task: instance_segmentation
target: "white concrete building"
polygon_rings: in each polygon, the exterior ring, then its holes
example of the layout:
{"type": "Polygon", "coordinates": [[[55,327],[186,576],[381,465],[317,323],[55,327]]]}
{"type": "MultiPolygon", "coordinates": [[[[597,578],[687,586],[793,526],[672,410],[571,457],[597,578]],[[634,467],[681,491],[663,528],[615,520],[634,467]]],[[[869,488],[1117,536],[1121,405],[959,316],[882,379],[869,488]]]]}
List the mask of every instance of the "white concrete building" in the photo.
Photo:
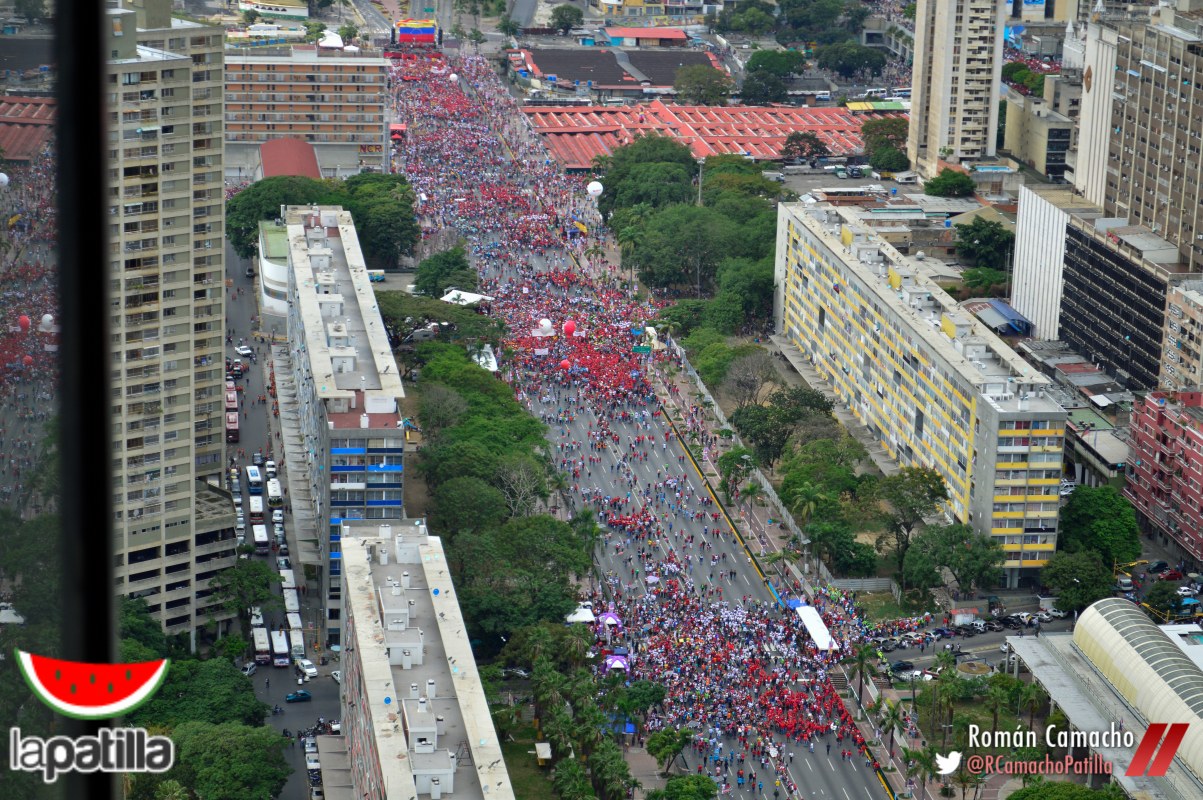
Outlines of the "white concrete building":
{"type": "Polygon", "coordinates": [[[405,519],[391,525],[349,520],[342,523],[346,585],[342,693],[342,724],[349,764],[349,782],[323,774],[324,779],[353,787],[348,797],[384,800],[388,798],[454,798],[458,800],[511,800],[515,798],[440,538],[430,536],[423,520],[405,519]]]}
{"type": "Polygon", "coordinates": [[[927,178],[939,174],[941,161],[957,164],[995,157],[1002,60],[1005,4],[987,0],[918,0],[915,22],[915,47],[912,78],[912,100],[907,151],[914,170],[927,178]]]}
{"type": "Polygon", "coordinates": [[[318,569],[326,617],[322,624],[325,643],[340,644],[343,597],[341,527],[344,520],[396,521],[403,517],[403,460],[405,441],[399,402],[405,395],[350,213],[336,207],[285,207],[282,211],[288,242],[288,355],[276,354],[276,377],[286,374],[295,394],[295,407],[282,413],[298,548],[297,559],[318,569]]]}
{"type": "Polygon", "coordinates": [[[1077,150],[1067,157],[1067,163],[1072,169],[1072,183],[1088,202],[1101,207],[1105,202],[1109,144],[1112,135],[1113,77],[1117,62],[1117,46],[1119,34],[1114,28],[1105,27],[1097,22],[1091,22],[1087,29],[1083,73],[1083,89],[1077,150]]]}
{"type": "Polygon", "coordinates": [[[1059,339],[1066,238],[1066,230],[1071,214],[1085,218],[1098,217],[1101,211],[1064,186],[1035,184],[1020,187],[1019,195],[1011,305],[1034,324],[1033,339],[1054,340],[1059,339]]]}

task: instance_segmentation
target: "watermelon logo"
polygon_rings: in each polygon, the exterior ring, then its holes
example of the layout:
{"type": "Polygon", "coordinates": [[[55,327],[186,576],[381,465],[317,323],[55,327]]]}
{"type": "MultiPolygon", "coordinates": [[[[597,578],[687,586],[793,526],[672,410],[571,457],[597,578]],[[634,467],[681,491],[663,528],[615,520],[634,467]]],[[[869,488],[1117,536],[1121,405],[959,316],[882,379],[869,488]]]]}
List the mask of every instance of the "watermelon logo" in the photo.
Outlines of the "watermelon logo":
{"type": "Polygon", "coordinates": [[[16,657],[24,678],[31,689],[43,703],[62,715],[85,720],[107,719],[130,712],[150,699],[161,684],[167,673],[168,660],[123,664],[98,664],[67,661],[40,656],[16,649],[16,657]]]}

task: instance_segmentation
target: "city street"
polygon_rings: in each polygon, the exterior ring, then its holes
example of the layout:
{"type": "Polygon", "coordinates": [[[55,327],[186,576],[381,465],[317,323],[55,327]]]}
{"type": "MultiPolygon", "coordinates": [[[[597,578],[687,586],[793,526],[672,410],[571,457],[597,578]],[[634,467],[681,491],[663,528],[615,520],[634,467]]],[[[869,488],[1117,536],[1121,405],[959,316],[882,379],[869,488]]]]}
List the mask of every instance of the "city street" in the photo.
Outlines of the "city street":
{"type": "MultiPolygon", "coordinates": [[[[271,398],[263,405],[252,404],[255,397],[269,394],[269,345],[253,342],[253,332],[260,329],[251,319],[259,314],[256,299],[256,278],[246,278],[245,273],[251,261],[239,258],[227,242],[226,260],[227,266],[227,329],[233,328],[233,344],[226,345],[226,355],[232,358],[241,338],[261,353],[238,383],[244,388],[241,399],[241,442],[229,447],[228,453],[244,450],[247,456],[237,460],[240,469],[251,463],[252,453],[262,450],[267,458],[274,455],[280,464],[279,479],[287,492],[287,463],[280,460],[280,448],[272,447],[271,398]],[[242,295],[231,295],[239,289],[242,295]]],[[[340,666],[334,660],[323,666],[312,648],[312,637],[307,637],[307,655],[318,667],[319,675],[298,687],[295,669],[260,666],[252,679],[257,697],[270,705],[283,707],[285,713],[269,716],[268,724],[279,730],[295,731],[313,726],[319,717],[329,720],[341,718],[339,686],[329,675],[340,666]],[[287,704],[284,697],[299,688],[309,691],[314,699],[307,702],[287,704]]],[[[302,747],[298,745],[287,748],[284,755],[294,769],[280,797],[284,800],[309,800],[309,788],[302,747]]],[[[310,630],[317,625],[321,611],[319,596],[306,593],[300,595],[302,619],[310,630]]],[[[282,606],[264,613],[265,624],[270,629],[287,628],[282,606]]],[[[286,514],[285,530],[290,552],[296,551],[291,515],[286,514]]],[[[294,562],[293,569],[298,587],[305,585],[304,569],[294,562]]],[[[241,482],[244,508],[249,500],[245,479],[241,482]]],[[[274,551],[266,560],[272,568],[277,569],[274,551]]],[[[283,331],[284,321],[268,317],[269,325],[273,322],[283,331]]],[[[282,590],[277,586],[274,593],[281,596],[282,590]]]]}

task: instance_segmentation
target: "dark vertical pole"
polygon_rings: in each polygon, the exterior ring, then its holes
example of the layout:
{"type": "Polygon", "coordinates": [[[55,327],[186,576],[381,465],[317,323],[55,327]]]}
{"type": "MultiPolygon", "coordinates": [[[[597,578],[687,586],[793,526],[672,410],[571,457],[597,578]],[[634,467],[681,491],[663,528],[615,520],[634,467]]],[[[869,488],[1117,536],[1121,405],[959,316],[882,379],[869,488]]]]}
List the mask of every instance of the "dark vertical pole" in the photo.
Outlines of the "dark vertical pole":
{"type": "MultiPolygon", "coordinates": [[[[106,15],[99,0],[92,0],[61,7],[55,18],[55,46],[58,71],[57,173],[60,349],[60,382],[61,518],[63,657],[72,661],[112,662],[116,639],[113,609],[112,502],[110,441],[109,310],[106,185],[107,181],[104,64],[102,33],[106,15]]],[[[118,776],[98,771],[90,774],[66,773],[61,779],[67,796],[104,800],[119,797],[115,789],[118,776]]],[[[84,722],[63,718],[64,725],[75,735],[94,733],[105,721],[84,722]]]]}

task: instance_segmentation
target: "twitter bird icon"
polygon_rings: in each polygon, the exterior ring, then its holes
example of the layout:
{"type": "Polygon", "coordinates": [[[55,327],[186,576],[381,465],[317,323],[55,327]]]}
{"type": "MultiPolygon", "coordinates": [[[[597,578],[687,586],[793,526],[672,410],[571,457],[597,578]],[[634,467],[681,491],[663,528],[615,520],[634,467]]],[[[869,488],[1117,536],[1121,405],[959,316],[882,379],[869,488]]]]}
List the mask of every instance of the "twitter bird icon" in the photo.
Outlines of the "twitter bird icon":
{"type": "Polygon", "coordinates": [[[944,756],[937,753],[935,757],[938,775],[948,775],[954,773],[958,768],[961,762],[962,754],[956,751],[953,751],[944,756]]]}

